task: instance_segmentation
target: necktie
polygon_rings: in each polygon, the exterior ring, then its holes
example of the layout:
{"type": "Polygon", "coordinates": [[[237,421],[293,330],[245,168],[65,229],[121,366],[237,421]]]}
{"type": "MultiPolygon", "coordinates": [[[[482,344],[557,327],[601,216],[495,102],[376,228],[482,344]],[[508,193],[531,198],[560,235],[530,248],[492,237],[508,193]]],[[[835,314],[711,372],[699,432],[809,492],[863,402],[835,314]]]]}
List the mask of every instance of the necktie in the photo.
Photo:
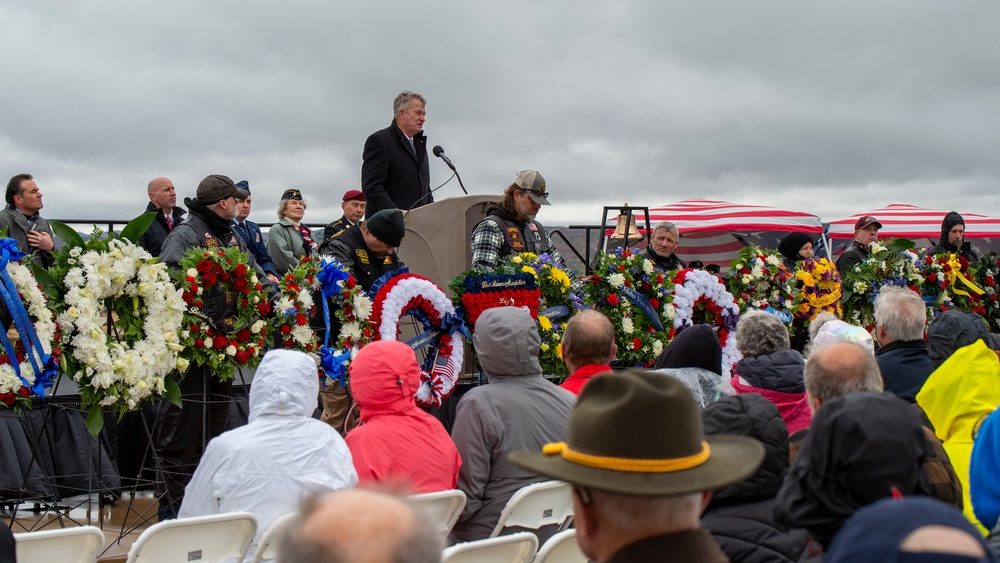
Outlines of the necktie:
{"type": "Polygon", "coordinates": [[[168,229],[168,231],[172,230],[173,222],[171,217],[168,213],[164,215],[168,229]]]}

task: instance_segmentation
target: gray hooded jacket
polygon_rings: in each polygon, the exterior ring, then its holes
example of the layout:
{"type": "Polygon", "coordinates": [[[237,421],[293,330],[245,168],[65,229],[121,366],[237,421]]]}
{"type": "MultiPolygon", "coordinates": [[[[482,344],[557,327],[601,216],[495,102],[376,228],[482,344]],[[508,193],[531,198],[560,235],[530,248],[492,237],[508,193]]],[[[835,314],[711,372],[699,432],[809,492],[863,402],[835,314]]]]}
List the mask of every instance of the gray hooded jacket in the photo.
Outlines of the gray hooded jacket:
{"type": "Polygon", "coordinates": [[[511,451],[540,451],[545,443],[565,441],[570,413],[576,401],[575,395],[544,379],[538,358],[540,340],[534,319],[522,308],[500,307],[484,311],[476,322],[474,344],[482,367],[489,379],[489,385],[477,387],[465,394],[458,405],[452,436],[463,461],[457,486],[467,495],[467,504],[449,539],[453,542],[483,539],[489,536],[509,498],[521,487],[548,479],[515,465],[507,459],[511,451]]]}

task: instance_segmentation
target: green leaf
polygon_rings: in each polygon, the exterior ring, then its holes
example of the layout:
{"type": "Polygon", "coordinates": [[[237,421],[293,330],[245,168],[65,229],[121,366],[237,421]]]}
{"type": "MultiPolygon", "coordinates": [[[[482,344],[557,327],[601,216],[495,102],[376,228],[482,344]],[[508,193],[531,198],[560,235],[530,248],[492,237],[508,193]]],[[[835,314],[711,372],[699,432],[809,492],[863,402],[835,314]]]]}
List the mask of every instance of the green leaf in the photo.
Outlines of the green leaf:
{"type": "Polygon", "coordinates": [[[917,245],[911,240],[903,238],[898,238],[891,240],[888,249],[894,252],[900,252],[912,249],[917,245]]]}
{"type": "Polygon", "coordinates": [[[5,225],[0,230],[0,237],[4,238],[8,237],[8,229],[9,227],[5,225]]]}
{"type": "Polygon", "coordinates": [[[182,407],[181,394],[178,384],[174,379],[169,376],[165,378],[164,385],[165,389],[164,396],[169,402],[180,408],[182,407]]]}
{"type": "Polygon", "coordinates": [[[87,419],[87,427],[91,437],[95,437],[99,434],[103,427],[104,423],[103,408],[98,404],[94,404],[90,410],[87,419]]]}
{"type": "Polygon", "coordinates": [[[156,217],[157,212],[147,212],[131,220],[121,231],[120,237],[129,241],[137,245],[139,239],[148,229],[156,217]]]}
{"type": "Polygon", "coordinates": [[[48,272],[48,270],[32,263],[31,268],[33,275],[45,294],[49,297],[58,299],[61,294],[59,282],[48,272]]]}
{"type": "Polygon", "coordinates": [[[76,247],[83,248],[85,243],[82,236],[73,229],[64,223],[54,220],[49,220],[49,223],[55,235],[64,242],[71,248],[76,247]]]}

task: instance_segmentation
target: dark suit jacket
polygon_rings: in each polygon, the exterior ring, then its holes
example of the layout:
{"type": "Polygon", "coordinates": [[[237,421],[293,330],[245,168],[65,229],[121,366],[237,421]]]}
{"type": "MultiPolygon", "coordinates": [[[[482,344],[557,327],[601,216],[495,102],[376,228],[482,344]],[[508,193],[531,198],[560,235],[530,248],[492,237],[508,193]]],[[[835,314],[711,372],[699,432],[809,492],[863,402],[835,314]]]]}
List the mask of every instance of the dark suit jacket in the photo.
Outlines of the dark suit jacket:
{"type": "Polygon", "coordinates": [[[433,202],[429,185],[429,166],[426,145],[426,138],[422,132],[414,136],[414,148],[393,120],[391,125],[370,135],[366,141],[363,154],[362,177],[362,190],[366,199],[366,219],[370,217],[380,210],[396,208],[407,210],[412,206],[418,207],[433,202]]]}
{"type": "MultiPolygon", "coordinates": [[[[170,231],[163,214],[151,201],[144,212],[157,212],[157,216],[143,235],[139,239],[138,244],[153,256],[158,257],[160,253],[163,242],[170,231]]],[[[172,213],[173,226],[177,226],[182,223],[186,214],[185,210],[178,206],[173,208],[172,213]]]]}

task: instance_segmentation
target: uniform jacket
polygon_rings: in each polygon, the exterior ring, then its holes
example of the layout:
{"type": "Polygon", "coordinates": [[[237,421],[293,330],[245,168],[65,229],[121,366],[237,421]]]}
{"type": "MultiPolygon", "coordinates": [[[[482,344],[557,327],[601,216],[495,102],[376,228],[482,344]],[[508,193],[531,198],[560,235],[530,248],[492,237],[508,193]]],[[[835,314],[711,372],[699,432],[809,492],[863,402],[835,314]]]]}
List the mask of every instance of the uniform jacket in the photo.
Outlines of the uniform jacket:
{"type": "Polygon", "coordinates": [[[335,237],[347,229],[353,226],[345,215],[324,227],[324,234],[323,239],[324,241],[335,237]]]}
{"type": "Polygon", "coordinates": [[[319,388],[314,361],[304,354],[285,350],[271,350],[257,370],[250,389],[249,406],[249,421],[247,425],[224,433],[210,442],[186,490],[179,514],[180,518],[247,510],[256,516],[258,523],[254,546],[274,519],[299,508],[300,501],[313,492],[328,489],[339,489],[355,485],[358,481],[348,448],[338,432],[329,425],[311,418],[319,388]]]}
{"type": "Polygon", "coordinates": [[[413,146],[397,126],[394,118],[390,126],[374,133],[368,137],[364,146],[362,170],[362,191],[366,200],[366,219],[370,217],[380,210],[397,208],[407,210],[413,206],[418,207],[433,202],[433,197],[430,193],[430,180],[429,165],[426,144],[426,138],[422,131],[413,137],[413,146]]]}
{"type": "Polygon", "coordinates": [[[809,426],[812,417],[812,413],[807,400],[803,379],[804,361],[800,353],[794,350],[786,349],[766,355],[744,358],[736,363],[731,383],[738,394],[759,393],[777,406],[788,428],[788,433],[794,433],[809,426]]]}
{"type": "Polygon", "coordinates": [[[269,232],[267,243],[268,252],[274,262],[279,277],[295,269],[298,265],[300,260],[306,253],[302,235],[292,221],[283,217],[279,222],[273,225],[269,232]]]}
{"type": "MultiPolygon", "coordinates": [[[[150,201],[144,213],[157,212],[156,217],[147,230],[140,238],[138,242],[139,246],[147,250],[152,256],[157,257],[160,255],[162,245],[166,237],[171,230],[168,226],[163,212],[159,209],[150,201]]],[[[171,217],[174,228],[183,222],[186,213],[180,206],[175,206],[171,213],[171,217]]]]}
{"type": "Polygon", "coordinates": [[[565,440],[570,413],[576,401],[576,396],[544,379],[538,359],[540,340],[534,324],[523,323],[522,315],[530,321],[530,316],[513,306],[486,310],[476,322],[475,345],[481,365],[489,379],[489,384],[472,389],[463,396],[458,405],[452,436],[462,459],[458,487],[467,495],[467,504],[449,538],[454,542],[488,538],[508,500],[520,487],[547,479],[510,462],[507,455],[513,451],[541,451],[543,444],[565,440]]]}
{"type": "Polygon", "coordinates": [[[956,351],[930,375],[916,398],[917,403],[926,414],[945,450],[963,486],[964,513],[985,536],[987,529],[976,518],[971,500],[969,474],[974,432],[977,426],[1000,405],[1000,364],[996,355],[981,339],[956,351]]]}
{"type": "MultiPolygon", "coordinates": [[[[346,439],[361,483],[389,481],[407,483],[410,489],[417,493],[422,493],[454,489],[457,483],[461,459],[453,441],[439,420],[417,407],[414,396],[420,386],[420,371],[413,358],[413,352],[407,349],[401,352],[397,346],[386,346],[380,349],[381,355],[376,358],[369,356],[363,369],[351,370],[351,392],[358,406],[362,425],[351,430],[346,439]],[[409,362],[405,362],[402,352],[409,353],[409,362]],[[401,366],[411,365],[413,370],[402,370],[401,366]]],[[[398,346],[406,349],[405,343],[398,346]]]]}
{"type": "Polygon", "coordinates": [[[277,276],[277,269],[269,253],[260,227],[254,222],[246,220],[241,225],[234,220],[232,224],[234,230],[245,243],[250,254],[253,255],[257,262],[266,273],[271,273],[277,276]]]}
{"type": "Polygon", "coordinates": [[[896,341],[888,344],[877,349],[875,353],[884,384],[884,390],[894,394],[910,403],[915,402],[915,398],[928,376],[934,371],[928,353],[927,342],[922,340],[908,342],[896,341]]]}
{"type": "Polygon", "coordinates": [[[808,535],[803,529],[790,529],[775,522],[773,514],[774,500],[789,467],[788,430],[775,405],[759,395],[749,394],[720,400],[708,406],[703,412],[704,430],[707,435],[737,435],[754,437],[765,446],[765,458],[758,470],[747,479],[716,491],[702,516],[701,526],[711,532],[716,541],[731,560],[749,563],[758,562],[796,562],[808,544],[808,535]]]}
{"type": "Polygon", "coordinates": [[[403,267],[403,263],[398,259],[398,255],[394,252],[389,256],[380,258],[375,256],[366,245],[360,228],[350,228],[340,236],[324,241],[319,250],[324,257],[334,258],[351,273],[355,276],[362,288],[367,292],[377,279],[385,273],[403,267]]]}
{"type": "MultiPolygon", "coordinates": [[[[7,237],[17,241],[18,248],[23,252],[28,253],[33,264],[43,268],[51,266],[54,262],[52,255],[46,251],[36,250],[29,247],[26,234],[29,229],[28,218],[16,208],[5,208],[0,211],[0,229],[7,227],[7,237]]],[[[39,215],[33,230],[47,233],[55,239],[50,224],[39,215]]]]}

